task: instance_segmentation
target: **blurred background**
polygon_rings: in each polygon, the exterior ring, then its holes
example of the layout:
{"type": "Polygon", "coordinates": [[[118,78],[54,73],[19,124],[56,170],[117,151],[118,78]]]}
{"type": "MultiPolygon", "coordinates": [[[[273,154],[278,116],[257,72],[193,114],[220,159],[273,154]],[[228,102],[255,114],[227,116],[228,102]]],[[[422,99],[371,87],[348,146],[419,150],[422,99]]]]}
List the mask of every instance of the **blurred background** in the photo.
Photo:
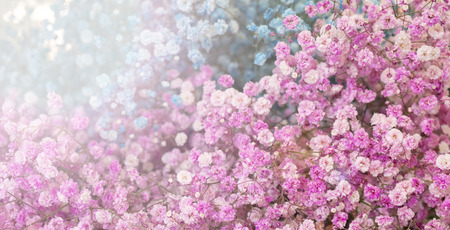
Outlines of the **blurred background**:
{"type": "Polygon", "coordinates": [[[134,94],[141,89],[153,91],[165,83],[167,71],[176,70],[182,73],[197,71],[204,65],[209,65],[214,71],[214,80],[224,74],[230,74],[235,80],[235,88],[241,89],[246,82],[256,80],[271,73],[274,58],[273,48],[278,41],[290,42],[291,48],[294,52],[299,49],[295,41],[297,32],[311,28],[312,21],[304,12],[304,7],[314,1],[274,0],[124,0],[0,0],[0,95],[11,95],[11,91],[28,101],[38,101],[43,102],[47,93],[53,91],[63,96],[65,104],[70,106],[89,104],[94,109],[115,108],[117,102],[130,115],[140,103],[134,94]],[[287,31],[282,22],[285,16],[297,14],[301,18],[297,28],[287,31]]]}

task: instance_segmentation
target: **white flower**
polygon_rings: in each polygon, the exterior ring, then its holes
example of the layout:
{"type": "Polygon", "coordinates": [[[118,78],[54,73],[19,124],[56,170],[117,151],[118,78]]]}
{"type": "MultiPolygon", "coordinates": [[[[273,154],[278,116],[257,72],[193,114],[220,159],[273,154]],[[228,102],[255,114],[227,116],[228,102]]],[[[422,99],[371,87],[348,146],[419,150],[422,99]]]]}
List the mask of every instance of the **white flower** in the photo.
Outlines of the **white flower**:
{"type": "Polygon", "coordinates": [[[434,65],[432,65],[427,68],[427,75],[429,79],[435,80],[441,77],[442,75],[442,70],[438,67],[434,65]]]}
{"type": "Polygon", "coordinates": [[[196,119],[192,125],[193,129],[193,130],[197,132],[203,129],[203,125],[201,121],[202,120],[197,119],[197,121],[196,119]]]}
{"type": "Polygon", "coordinates": [[[320,77],[320,73],[316,70],[311,70],[307,73],[306,74],[304,80],[307,84],[312,84],[316,83],[319,79],[320,77]]]}
{"type": "Polygon", "coordinates": [[[147,30],[143,30],[140,34],[140,41],[142,45],[146,46],[150,44],[151,42],[151,35],[152,35],[151,31],[146,29],[147,30]]]}
{"type": "Polygon", "coordinates": [[[194,91],[194,87],[191,81],[184,81],[181,85],[181,92],[190,92],[194,91]]]}
{"type": "Polygon", "coordinates": [[[192,105],[194,103],[195,99],[195,97],[193,93],[188,91],[185,91],[180,94],[180,98],[182,99],[183,103],[183,105],[187,105],[185,106],[192,105]]]}
{"type": "Polygon", "coordinates": [[[189,171],[183,170],[182,170],[178,172],[177,177],[177,181],[181,184],[186,185],[191,183],[192,179],[192,175],[189,171]]]}
{"type": "Polygon", "coordinates": [[[110,223],[112,220],[112,216],[110,212],[106,210],[102,209],[101,210],[97,210],[95,213],[95,217],[98,222],[103,224],[110,223]]]}
{"type": "Polygon", "coordinates": [[[446,135],[450,135],[450,126],[444,124],[444,125],[441,126],[441,128],[442,132],[446,134],[446,135]]]}
{"type": "Polygon", "coordinates": [[[206,152],[201,154],[200,155],[198,158],[199,166],[200,168],[207,167],[212,163],[212,158],[211,153],[206,152]]]}
{"type": "Polygon", "coordinates": [[[288,75],[292,72],[292,68],[284,61],[282,61],[279,66],[279,68],[282,74],[284,75],[288,75]]]}
{"type": "Polygon", "coordinates": [[[445,142],[441,141],[443,142],[440,142],[439,147],[439,152],[442,154],[448,153],[450,152],[449,145],[445,142]]]}
{"type": "Polygon", "coordinates": [[[450,154],[445,154],[443,155],[439,155],[436,160],[436,166],[439,168],[443,170],[449,170],[450,168],[450,154]]]}
{"type": "Polygon", "coordinates": [[[443,37],[444,35],[444,30],[442,26],[438,23],[436,23],[436,24],[428,28],[428,34],[435,39],[439,39],[443,37]]]}
{"type": "Polygon", "coordinates": [[[402,31],[396,35],[395,40],[395,44],[399,46],[402,51],[409,51],[411,48],[411,44],[410,35],[403,31],[402,31]]]}
{"type": "Polygon", "coordinates": [[[136,155],[131,154],[127,154],[124,164],[128,167],[137,167],[139,164],[139,160],[136,155]]]}
{"type": "Polygon", "coordinates": [[[386,68],[381,74],[380,78],[383,83],[386,84],[387,84],[395,82],[395,70],[391,68],[386,68]]]}
{"type": "Polygon", "coordinates": [[[181,132],[177,134],[175,138],[175,143],[176,141],[177,146],[183,146],[186,142],[188,138],[188,136],[183,132],[181,132]]]}
{"type": "Polygon", "coordinates": [[[399,130],[394,128],[394,129],[389,130],[386,135],[386,139],[387,143],[392,144],[390,145],[397,143],[401,143],[403,139],[403,133],[399,130]]]}
{"type": "Polygon", "coordinates": [[[437,47],[433,47],[425,45],[422,45],[417,51],[417,57],[420,61],[424,62],[436,59],[440,56],[440,49],[437,47]]]}

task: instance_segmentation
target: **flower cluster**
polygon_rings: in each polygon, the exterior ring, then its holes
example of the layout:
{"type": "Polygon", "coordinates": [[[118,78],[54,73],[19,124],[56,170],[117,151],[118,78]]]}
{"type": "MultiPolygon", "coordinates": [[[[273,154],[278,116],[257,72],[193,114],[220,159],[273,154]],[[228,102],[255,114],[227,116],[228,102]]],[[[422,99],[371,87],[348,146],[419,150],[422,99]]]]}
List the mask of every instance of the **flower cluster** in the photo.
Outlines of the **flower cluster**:
{"type": "Polygon", "coordinates": [[[225,23],[223,18],[237,15],[236,6],[256,4],[251,2],[178,0],[165,2],[143,1],[141,7],[145,25],[136,33],[126,59],[127,67],[110,73],[98,74],[94,79],[99,89],[86,104],[72,110],[64,107],[64,97],[52,91],[47,96],[47,110],[44,114],[34,98],[26,94],[23,100],[12,92],[2,103],[0,114],[0,198],[0,229],[277,229],[281,230],[348,229],[409,229],[444,230],[450,227],[450,9],[448,1],[420,0],[344,1],[326,0],[297,4],[288,0],[275,7],[263,0],[256,12],[264,12],[264,21],[249,13],[257,22],[270,21],[269,25],[249,24],[247,28],[253,33],[245,42],[257,40],[274,45],[270,48],[276,58],[270,63],[267,55],[241,64],[270,66],[271,72],[239,86],[239,78],[216,67],[231,61],[223,57],[220,65],[205,66],[203,52],[214,48],[213,37],[227,45],[228,32],[240,36],[233,22],[225,23]],[[171,16],[172,11],[182,11],[176,15],[176,33],[154,18],[171,16]],[[192,65],[180,60],[184,51],[192,65]],[[203,15],[212,19],[192,21],[203,15]]]}

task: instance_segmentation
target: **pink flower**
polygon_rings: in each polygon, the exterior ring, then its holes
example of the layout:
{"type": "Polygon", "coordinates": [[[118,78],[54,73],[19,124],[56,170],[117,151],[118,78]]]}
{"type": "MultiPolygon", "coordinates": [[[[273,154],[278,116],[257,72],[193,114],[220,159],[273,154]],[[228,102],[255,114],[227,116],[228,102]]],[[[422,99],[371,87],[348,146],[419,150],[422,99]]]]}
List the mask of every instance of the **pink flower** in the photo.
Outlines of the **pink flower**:
{"type": "Polygon", "coordinates": [[[89,118],[85,116],[75,116],[77,117],[73,117],[71,120],[73,128],[77,130],[82,130],[86,128],[88,126],[89,122],[89,118]]]}
{"type": "Polygon", "coordinates": [[[234,81],[231,75],[225,74],[226,75],[222,75],[218,80],[218,83],[223,86],[229,88],[227,87],[231,87],[233,85],[234,81]]]}
{"type": "Polygon", "coordinates": [[[370,166],[370,159],[369,159],[365,157],[360,156],[358,157],[357,157],[354,164],[355,168],[364,173],[368,171],[370,166]]]}
{"type": "Polygon", "coordinates": [[[418,148],[419,141],[421,140],[421,136],[418,134],[410,135],[408,134],[403,140],[402,145],[408,150],[412,150],[418,148]]]}
{"type": "Polygon", "coordinates": [[[394,218],[389,216],[378,216],[375,218],[375,222],[380,226],[387,227],[391,225],[392,225],[392,224],[394,220],[394,218]]]}
{"type": "Polygon", "coordinates": [[[47,95],[48,100],[47,103],[50,109],[60,109],[62,106],[62,100],[61,96],[57,94],[54,92],[49,92],[47,95]]]}
{"type": "Polygon", "coordinates": [[[342,229],[344,228],[348,218],[348,214],[344,212],[339,212],[335,214],[332,221],[335,228],[342,229]]]}
{"type": "Polygon", "coordinates": [[[53,202],[54,202],[54,198],[50,192],[48,191],[44,191],[40,193],[38,200],[39,204],[44,207],[48,207],[52,206],[53,202]]]}
{"type": "Polygon", "coordinates": [[[267,129],[261,130],[263,131],[258,132],[257,140],[262,144],[265,146],[269,146],[272,145],[273,141],[274,141],[274,137],[271,131],[267,129]]]}
{"type": "Polygon", "coordinates": [[[342,135],[346,133],[350,129],[350,125],[347,119],[337,119],[333,124],[333,128],[331,132],[332,135],[334,136],[338,135],[342,135]]]}
{"type": "Polygon", "coordinates": [[[254,112],[257,114],[262,115],[267,115],[270,111],[270,109],[272,106],[271,102],[267,99],[263,97],[260,97],[253,105],[254,112]]]}
{"type": "Polygon", "coordinates": [[[318,11],[317,7],[314,5],[308,5],[305,7],[305,11],[306,13],[309,17],[313,17],[316,16],[316,15],[318,11]]]}
{"type": "Polygon", "coordinates": [[[298,114],[308,116],[315,110],[315,106],[314,102],[308,100],[304,100],[300,102],[298,108],[298,114]]]}
{"type": "Polygon", "coordinates": [[[395,189],[389,192],[389,197],[391,201],[391,203],[397,206],[401,206],[406,202],[407,198],[407,193],[404,191],[400,189],[395,189]]]}
{"type": "Polygon", "coordinates": [[[381,190],[381,189],[373,185],[369,184],[367,184],[364,189],[364,196],[367,200],[372,201],[376,201],[380,198],[381,190]]]}
{"type": "Polygon", "coordinates": [[[318,151],[330,145],[332,141],[330,137],[326,135],[319,135],[319,136],[312,138],[309,145],[313,150],[318,151]]]}
{"type": "Polygon", "coordinates": [[[426,111],[430,111],[431,110],[435,107],[437,106],[438,102],[437,97],[434,95],[433,95],[420,99],[419,104],[420,108],[426,111]]]}
{"type": "Polygon", "coordinates": [[[294,30],[297,25],[298,25],[299,21],[299,17],[295,15],[288,15],[283,21],[283,25],[288,29],[290,30],[294,30]]]}
{"type": "Polygon", "coordinates": [[[313,220],[309,219],[305,219],[299,228],[299,230],[314,230],[316,229],[313,220]]]}
{"type": "Polygon", "coordinates": [[[278,42],[274,49],[275,49],[276,54],[277,58],[283,59],[288,56],[290,55],[290,48],[288,44],[284,42],[278,42]]]}

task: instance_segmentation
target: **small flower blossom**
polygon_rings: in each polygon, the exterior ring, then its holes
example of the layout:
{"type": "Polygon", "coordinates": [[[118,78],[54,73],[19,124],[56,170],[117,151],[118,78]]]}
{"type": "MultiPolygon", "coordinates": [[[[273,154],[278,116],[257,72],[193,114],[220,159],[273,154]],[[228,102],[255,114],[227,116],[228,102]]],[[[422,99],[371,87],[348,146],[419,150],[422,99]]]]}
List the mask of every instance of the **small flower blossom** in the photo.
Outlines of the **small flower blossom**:
{"type": "Polygon", "coordinates": [[[311,70],[307,73],[306,74],[304,78],[304,81],[308,84],[314,84],[319,81],[320,76],[318,71],[316,70],[311,70]]]}
{"type": "Polygon", "coordinates": [[[283,20],[283,24],[287,29],[291,30],[295,29],[298,24],[300,19],[299,18],[298,16],[294,15],[289,15],[283,20]]]}
{"type": "Polygon", "coordinates": [[[440,55],[440,49],[437,47],[433,47],[426,45],[422,45],[417,51],[417,57],[420,61],[424,62],[437,59],[440,55]]]}
{"type": "Polygon", "coordinates": [[[426,111],[429,111],[433,109],[438,104],[438,100],[437,100],[436,96],[432,95],[431,96],[420,99],[419,104],[420,108],[426,111]]]}
{"type": "Polygon", "coordinates": [[[254,112],[260,115],[265,115],[269,113],[270,112],[271,104],[269,100],[265,98],[261,97],[253,104],[254,112]]]}
{"type": "Polygon", "coordinates": [[[183,146],[186,142],[188,138],[188,136],[183,132],[178,133],[175,137],[175,141],[178,147],[179,146],[183,146]]]}
{"type": "Polygon", "coordinates": [[[396,129],[392,129],[388,131],[386,135],[386,139],[387,143],[392,144],[390,145],[400,143],[403,141],[403,134],[400,130],[396,129]]]}
{"type": "Polygon", "coordinates": [[[206,152],[201,154],[200,154],[199,158],[198,156],[199,167],[204,168],[204,167],[208,167],[212,162],[212,157],[210,153],[206,152]]]}
{"type": "Polygon", "coordinates": [[[222,75],[218,80],[219,84],[225,87],[227,87],[227,88],[232,86],[234,82],[233,78],[229,75],[222,75]]]}
{"type": "Polygon", "coordinates": [[[364,173],[368,171],[370,167],[370,160],[368,158],[359,156],[361,157],[357,157],[354,164],[356,168],[357,169],[362,172],[364,173]]]}
{"type": "Polygon", "coordinates": [[[391,201],[391,203],[397,206],[401,206],[406,202],[407,198],[407,193],[404,191],[400,189],[395,189],[389,192],[389,197],[391,201]]]}
{"type": "Polygon", "coordinates": [[[50,109],[58,109],[62,108],[62,99],[60,95],[55,93],[56,92],[49,92],[47,95],[48,101],[47,103],[50,109]]]}
{"type": "Polygon", "coordinates": [[[391,68],[386,68],[381,74],[380,78],[383,83],[385,84],[394,83],[395,81],[395,70],[391,68]]]}
{"type": "Polygon", "coordinates": [[[439,169],[446,170],[450,170],[450,154],[442,154],[444,155],[439,155],[436,160],[436,165],[439,169]]]}
{"type": "Polygon", "coordinates": [[[104,224],[110,223],[112,220],[112,215],[109,211],[102,209],[95,211],[95,217],[98,222],[104,224]]]}
{"type": "Polygon", "coordinates": [[[178,172],[177,176],[177,180],[180,184],[185,185],[190,184],[192,180],[192,175],[189,171],[183,170],[182,170],[178,172]]]}
{"type": "Polygon", "coordinates": [[[267,129],[265,129],[259,132],[257,137],[258,141],[262,143],[262,144],[266,146],[270,146],[274,141],[274,137],[271,131],[267,129]]]}
{"type": "Polygon", "coordinates": [[[437,39],[441,39],[444,35],[444,30],[440,23],[436,23],[435,25],[429,27],[428,29],[428,33],[432,38],[437,39]]]}
{"type": "Polygon", "coordinates": [[[82,130],[86,128],[88,126],[89,122],[89,118],[85,116],[78,116],[80,117],[76,117],[72,118],[72,124],[74,128],[74,129],[78,130],[82,130]]]}

